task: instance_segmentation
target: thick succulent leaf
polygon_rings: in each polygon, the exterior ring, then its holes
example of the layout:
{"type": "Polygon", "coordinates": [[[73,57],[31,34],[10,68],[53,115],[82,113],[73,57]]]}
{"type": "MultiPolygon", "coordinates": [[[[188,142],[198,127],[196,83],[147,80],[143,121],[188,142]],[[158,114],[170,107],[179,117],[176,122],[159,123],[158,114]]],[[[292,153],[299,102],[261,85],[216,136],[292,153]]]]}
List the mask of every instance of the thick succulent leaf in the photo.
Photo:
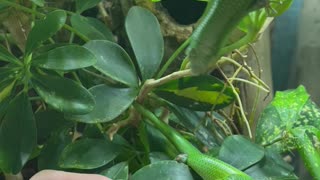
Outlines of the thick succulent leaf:
{"type": "Polygon", "coordinates": [[[24,166],[32,152],[36,144],[36,126],[33,114],[31,105],[28,99],[28,96],[24,93],[22,93],[17,96],[11,101],[3,118],[0,128],[0,168],[3,172],[12,174],[16,174],[21,171],[22,167],[24,166]]]}
{"type": "Polygon", "coordinates": [[[233,135],[235,136],[230,136],[225,139],[220,149],[219,155],[219,159],[228,163],[237,168],[241,170],[243,170],[255,164],[261,160],[264,156],[264,149],[256,144],[253,143],[249,140],[242,136],[238,135],[233,135]]]}
{"type": "Polygon", "coordinates": [[[73,134],[69,132],[72,132],[72,129],[68,127],[63,127],[59,129],[52,133],[50,137],[46,142],[38,158],[38,170],[50,169],[54,169],[58,170],[62,168],[59,167],[59,161],[61,154],[66,146],[72,142],[73,134]]]}
{"type": "Polygon", "coordinates": [[[105,40],[114,41],[113,35],[109,28],[107,26],[97,19],[88,17],[85,17],[78,14],[73,14],[75,15],[72,15],[70,20],[73,28],[74,28],[79,32],[87,37],[91,40],[105,40]]]}
{"type": "Polygon", "coordinates": [[[245,172],[250,175],[253,179],[262,180],[296,180],[300,179],[293,173],[294,169],[291,165],[284,161],[282,156],[277,152],[269,148],[265,150],[265,157],[257,164],[247,169],[245,172]]]}
{"type": "MultiPolygon", "coordinates": [[[[309,100],[309,96],[303,86],[299,86],[297,89],[280,92],[277,92],[275,97],[273,101],[267,106],[263,112],[260,117],[257,125],[256,136],[256,142],[264,144],[271,143],[276,139],[282,136],[284,132],[289,132],[292,128],[303,125],[303,122],[299,122],[300,113],[302,112],[303,108],[309,100]]],[[[280,149],[278,150],[282,150],[286,147],[282,147],[282,144],[277,143],[280,149]]]]}
{"type": "Polygon", "coordinates": [[[164,51],[164,43],[159,24],[156,17],[152,13],[145,9],[140,7],[135,6],[130,9],[126,18],[125,23],[125,28],[135,55],[143,81],[144,80],[154,77],[152,76],[157,72],[163,57],[164,51]]]}
{"type": "Polygon", "coordinates": [[[113,166],[108,169],[101,172],[100,174],[105,176],[111,179],[128,180],[129,176],[129,172],[128,163],[126,162],[122,162],[113,166]]]}
{"type": "Polygon", "coordinates": [[[53,49],[36,57],[32,60],[33,65],[41,67],[46,69],[63,70],[72,70],[86,67],[94,65],[97,61],[95,55],[85,48],[81,46],[75,45],[67,45],[69,46],[64,46],[53,49]]]}
{"type": "Polygon", "coordinates": [[[36,48],[40,46],[42,42],[46,40],[52,36],[59,30],[62,28],[65,23],[66,19],[66,15],[65,11],[61,10],[56,10],[51,12],[46,15],[45,19],[37,21],[32,29],[29,34],[27,40],[25,54],[29,54],[30,53],[36,48]]]}
{"type": "Polygon", "coordinates": [[[223,82],[212,76],[202,75],[204,76],[189,77],[183,78],[176,80],[171,81],[155,89],[155,93],[159,96],[174,104],[190,109],[201,111],[207,111],[220,109],[225,107],[232,103],[235,98],[235,96],[232,91],[231,88],[227,87],[225,89],[225,85],[223,82]]]}
{"type": "Polygon", "coordinates": [[[1,44],[0,46],[0,61],[3,61],[17,64],[21,64],[22,63],[18,60],[20,59],[18,59],[9,52],[8,52],[6,48],[4,48],[1,44]]]}
{"type": "Polygon", "coordinates": [[[61,112],[67,113],[78,114],[84,114],[88,113],[92,111],[95,105],[95,101],[93,96],[83,87],[77,83],[72,80],[66,78],[43,75],[34,74],[32,77],[32,82],[33,86],[39,95],[43,98],[45,102],[52,106],[55,109],[61,112]]]}
{"type": "Polygon", "coordinates": [[[121,148],[120,146],[111,142],[105,140],[99,139],[82,139],[74,142],[68,145],[63,151],[61,155],[59,163],[62,168],[88,169],[92,169],[100,167],[105,165],[117,157],[120,152],[121,148]]]}
{"type": "Polygon", "coordinates": [[[115,43],[109,41],[99,40],[95,40],[89,42],[84,45],[85,48],[89,49],[92,53],[96,55],[97,62],[94,66],[95,68],[107,76],[114,80],[125,84],[129,86],[138,87],[138,80],[133,63],[128,55],[120,46],[115,43]]]}
{"type": "Polygon", "coordinates": [[[175,161],[161,161],[149,165],[142,168],[135,173],[134,174],[131,179],[134,180],[148,180],[152,179],[165,180],[193,180],[193,178],[189,170],[188,166],[182,163],[179,163],[175,161]]]}
{"type": "Polygon", "coordinates": [[[102,1],[100,0],[76,0],[76,12],[78,13],[82,13],[82,12],[95,6],[100,2],[102,1]]]}
{"type": "Polygon", "coordinates": [[[90,113],[82,115],[66,115],[66,118],[76,121],[80,122],[89,123],[99,123],[111,121],[125,111],[132,103],[138,93],[136,89],[128,88],[117,88],[106,85],[98,85],[89,89],[90,93],[94,96],[96,104],[94,108],[90,113]]]}

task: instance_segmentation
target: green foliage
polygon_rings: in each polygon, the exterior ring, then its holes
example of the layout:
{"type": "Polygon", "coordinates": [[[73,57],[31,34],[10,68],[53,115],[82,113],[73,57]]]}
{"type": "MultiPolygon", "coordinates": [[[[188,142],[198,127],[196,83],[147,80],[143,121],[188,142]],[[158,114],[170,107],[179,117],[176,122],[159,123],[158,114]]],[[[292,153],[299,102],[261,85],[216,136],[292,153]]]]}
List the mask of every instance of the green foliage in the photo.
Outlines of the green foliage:
{"type": "Polygon", "coordinates": [[[159,67],[163,57],[164,49],[164,43],[159,24],[155,16],[150,12],[140,7],[132,7],[128,13],[125,23],[126,31],[134,52],[139,68],[141,75],[143,81],[153,77],[153,76],[157,71],[159,67]]]}
{"type": "Polygon", "coordinates": [[[229,87],[225,87],[225,85],[223,82],[212,76],[206,76],[202,75],[204,76],[189,77],[171,81],[159,87],[154,92],[161,97],[171,102],[180,106],[199,111],[209,111],[213,109],[219,109],[223,108],[227,106],[234,101],[235,97],[232,91],[229,87]]]}
{"type": "MultiPolygon", "coordinates": [[[[320,177],[317,167],[320,163],[318,142],[320,137],[320,110],[309,98],[308,94],[302,86],[295,90],[278,92],[274,100],[264,111],[260,117],[255,136],[255,142],[244,136],[235,134],[247,131],[242,126],[246,121],[241,115],[241,102],[237,98],[240,92],[230,78],[223,81],[211,75],[196,75],[184,65],[176,72],[160,77],[168,68],[173,59],[185,48],[192,39],[187,40],[174,54],[169,63],[160,66],[164,55],[164,41],[157,18],[148,10],[137,6],[131,7],[126,16],[123,27],[126,34],[114,32],[99,19],[85,16],[89,10],[98,5],[102,0],[87,1],[83,0],[75,0],[75,12],[64,10],[51,10],[43,0],[32,0],[32,6],[1,0],[0,7],[10,7],[29,13],[33,26],[27,36],[25,50],[17,53],[14,42],[6,41],[6,48],[0,44],[0,171],[7,174],[22,172],[29,159],[36,159],[39,170],[46,169],[72,170],[77,172],[96,173],[115,179],[197,179],[201,178],[213,179],[220,177],[232,179],[298,179],[293,172],[294,168],[282,159],[281,152],[297,149],[304,160],[307,168],[316,179],[320,177]],[[180,163],[172,160],[181,153],[187,153],[187,158],[180,163]],[[226,108],[230,108],[230,115],[226,113],[226,108]]],[[[272,0],[269,8],[254,11],[244,17],[233,31],[240,31],[244,35],[217,50],[223,56],[238,48],[245,49],[246,44],[255,40],[266,24],[268,16],[276,16],[282,14],[293,1],[288,0],[281,3],[272,0]]],[[[261,82],[245,81],[263,89],[261,82]]],[[[216,50],[209,47],[208,51],[216,50]]]]}

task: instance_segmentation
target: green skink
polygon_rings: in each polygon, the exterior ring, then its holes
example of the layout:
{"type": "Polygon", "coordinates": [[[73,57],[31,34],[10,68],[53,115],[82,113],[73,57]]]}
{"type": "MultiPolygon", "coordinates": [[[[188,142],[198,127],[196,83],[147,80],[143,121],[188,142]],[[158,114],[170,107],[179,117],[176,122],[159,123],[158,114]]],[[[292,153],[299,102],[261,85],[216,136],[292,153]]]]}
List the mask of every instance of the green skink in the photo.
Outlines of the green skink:
{"type": "Polygon", "coordinates": [[[195,147],[172,128],[160,120],[151,112],[139,104],[135,103],[134,106],[137,111],[143,116],[149,120],[162,134],[166,136],[177,149],[182,153],[187,155],[186,163],[205,180],[252,180],[252,178],[243,172],[236,168],[222,161],[207,155],[203,154],[195,147]]]}
{"type": "Polygon", "coordinates": [[[207,7],[203,16],[198,26],[194,32],[191,38],[191,42],[187,52],[188,54],[192,69],[194,73],[198,74],[205,73],[209,69],[214,67],[217,61],[221,56],[220,51],[226,43],[228,39],[229,34],[233,31],[242,18],[252,11],[263,7],[268,4],[268,0],[209,0],[207,7]]]}

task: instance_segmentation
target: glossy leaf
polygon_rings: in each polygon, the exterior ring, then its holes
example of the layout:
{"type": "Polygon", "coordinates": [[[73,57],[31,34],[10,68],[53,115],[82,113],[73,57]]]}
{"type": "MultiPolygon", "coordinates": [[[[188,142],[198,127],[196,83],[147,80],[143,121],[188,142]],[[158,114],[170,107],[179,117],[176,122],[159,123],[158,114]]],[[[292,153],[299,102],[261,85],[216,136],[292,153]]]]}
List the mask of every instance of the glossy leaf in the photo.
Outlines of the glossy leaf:
{"type": "Polygon", "coordinates": [[[82,12],[95,6],[100,2],[102,1],[100,0],[76,0],[76,12],[78,13],[82,13],[82,12]]]}
{"type": "Polygon", "coordinates": [[[171,81],[159,87],[154,92],[159,96],[174,104],[190,109],[201,111],[209,111],[213,109],[220,109],[225,107],[232,103],[235,98],[235,96],[232,91],[231,88],[227,87],[224,90],[224,83],[212,76],[198,76],[194,77],[189,77],[171,81]]]}
{"type": "Polygon", "coordinates": [[[49,139],[45,143],[40,155],[38,158],[38,168],[39,170],[50,169],[54,169],[58,170],[62,168],[59,167],[59,161],[61,154],[66,146],[71,143],[73,135],[71,134],[72,130],[73,129],[65,127],[67,128],[61,128],[52,133],[49,139]]]}
{"type": "Polygon", "coordinates": [[[66,19],[66,15],[65,11],[61,10],[56,10],[51,12],[46,15],[45,19],[36,21],[35,25],[34,26],[30,32],[27,39],[25,54],[29,54],[30,53],[36,48],[40,46],[42,42],[43,42],[52,36],[59,30],[60,30],[65,23],[66,19]]]}
{"type": "Polygon", "coordinates": [[[294,169],[291,165],[284,161],[282,156],[277,152],[269,148],[265,150],[265,156],[259,163],[254,165],[246,170],[245,169],[245,173],[249,174],[253,179],[266,180],[268,179],[273,180],[296,180],[300,179],[293,173],[294,169]]]}
{"type": "Polygon", "coordinates": [[[147,146],[146,153],[155,152],[161,152],[165,153],[172,158],[175,158],[179,153],[177,149],[175,147],[159,130],[148,124],[143,125],[145,126],[139,128],[139,134],[140,140],[143,133],[141,133],[142,129],[145,131],[145,141],[144,146],[147,146]]]}
{"type": "Polygon", "coordinates": [[[18,59],[9,52],[8,52],[6,48],[4,48],[1,44],[0,46],[0,61],[3,61],[17,64],[21,64],[22,63],[18,61],[20,60],[18,59]]]}
{"type": "Polygon", "coordinates": [[[80,122],[89,123],[99,123],[111,121],[125,111],[131,104],[135,98],[138,92],[134,89],[128,88],[118,88],[112,87],[105,85],[98,85],[89,89],[90,93],[94,96],[96,104],[94,108],[90,113],[83,115],[66,115],[66,118],[76,121],[80,122]]]}
{"type": "Polygon", "coordinates": [[[73,14],[75,15],[72,15],[70,20],[73,28],[74,28],[79,32],[87,37],[91,40],[105,40],[114,41],[113,35],[109,28],[103,23],[97,19],[88,17],[85,17],[78,14],[73,14]]]}
{"type": "Polygon", "coordinates": [[[106,170],[101,172],[100,174],[105,176],[111,179],[128,180],[129,176],[129,172],[128,163],[126,162],[123,162],[119,163],[106,170]]]}
{"type": "Polygon", "coordinates": [[[95,68],[107,76],[116,81],[126,84],[126,85],[135,87],[138,86],[138,82],[137,75],[131,60],[127,53],[118,45],[115,43],[108,41],[95,40],[91,41],[84,45],[84,47],[89,49],[92,53],[96,55],[97,62],[94,66],[95,68]]]}
{"type": "Polygon", "coordinates": [[[33,65],[41,67],[46,69],[63,70],[72,70],[86,67],[94,65],[96,63],[96,59],[95,55],[85,48],[81,46],[75,45],[69,45],[67,46],[59,47],[51,50],[36,57],[32,60],[33,65]]]}
{"type": "MultiPolygon", "coordinates": [[[[212,122],[211,124],[211,119],[207,121],[204,121],[205,114],[204,113],[206,112],[199,112],[193,111],[189,109],[177,106],[170,103],[168,103],[168,107],[174,114],[179,120],[181,124],[183,124],[185,128],[186,128],[195,135],[195,137],[210,149],[218,146],[218,142],[215,136],[210,129],[216,128],[212,122]]],[[[215,118],[217,119],[217,115],[215,118]]]]}
{"type": "Polygon", "coordinates": [[[60,112],[47,108],[48,109],[41,111],[37,111],[39,112],[35,113],[35,116],[37,127],[38,143],[40,144],[44,142],[50,135],[52,133],[63,127],[74,123],[65,119],[64,118],[64,114],[60,112]]]}
{"type": "MultiPolygon", "coordinates": [[[[258,122],[257,126],[256,141],[263,144],[270,143],[276,139],[282,136],[283,133],[288,132],[293,128],[304,124],[299,121],[300,114],[303,108],[308,101],[309,100],[309,96],[303,86],[299,86],[297,89],[280,92],[277,92],[275,97],[273,101],[267,106],[261,115],[258,122]]],[[[284,147],[282,143],[277,143],[276,146],[282,150],[286,149],[289,147],[284,147]]]]}
{"type": "Polygon", "coordinates": [[[135,55],[143,81],[144,80],[154,77],[152,76],[157,72],[163,57],[164,49],[164,43],[159,24],[156,17],[152,13],[145,9],[140,7],[135,6],[130,9],[126,18],[125,23],[125,28],[135,55]]]}
{"type": "Polygon", "coordinates": [[[63,151],[61,155],[60,162],[60,167],[65,168],[88,169],[92,169],[100,167],[106,164],[116,158],[119,153],[120,146],[112,143],[108,141],[99,139],[82,139],[68,145],[63,151]]]}
{"type": "Polygon", "coordinates": [[[32,152],[36,144],[36,126],[35,121],[33,115],[32,108],[27,96],[25,93],[22,93],[17,96],[11,101],[3,118],[0,128],[0,168],[3,172],[7,173],[16,174],[21,171],[22,167],[24,166],[32,152]]]}
{"type": "Polygon", "coordinates": [[[219,159],[241,170],[243,170],[255,164],[261,160],[264,156],[264,149],[261,147],[253,143],[249,140],[242,136],[238,135],[233,135],[235,136],[230,136],[225,139],[220,149],[219,155],[219,159]]]}
{"type": "Polygon", "coordinates": [[[58,77],[43,75],[34,74],[32,77],[32,82],[33,86],[39,95],[43,98],[45,102],[52,106],[55,109],[61,112],[67,113],[78,114],[84,114],[88,113],[94,109],[95,103],[94,98],[86,89],[75,82],[69,79],[58,77]]]}
{"type": "Polygon", "coordinates": [[[135,173],[134,174],[131,179],[134,180],[148,180],[152,179],[163,180],[193,180],[193,178],[189,170],[188,166],[182,163],[179,163],[175,161],[161,161],[149,165],[142,168],[135,173]]]}

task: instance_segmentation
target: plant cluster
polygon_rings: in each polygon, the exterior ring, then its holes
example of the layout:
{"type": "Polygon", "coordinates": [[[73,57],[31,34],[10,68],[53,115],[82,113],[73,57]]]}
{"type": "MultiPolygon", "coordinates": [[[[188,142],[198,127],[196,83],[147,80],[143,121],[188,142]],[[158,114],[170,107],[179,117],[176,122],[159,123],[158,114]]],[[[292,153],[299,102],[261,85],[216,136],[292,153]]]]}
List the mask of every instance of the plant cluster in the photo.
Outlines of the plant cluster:
{"type": "MultiPolygon", "coordinates": [[[[82,16],[83,12],[97,5],[102,0],[75,0],[75,12],[48,6],[43,0],[32,0],[28,3],[20,3],[7,0],[0,0],[1,18],[5,18],[18,11],[19,22],[12,22],[11,29],[0,38],[0,58],[0,171],[4,174],[16,174],[22,171],[28,162],[37,162],[37,169],[56,169],[79,172],[98,173],[114,179],[184,179],[213,179],[217,177],[232,178],[244,172],[254,179],[298,179],[294,173],[291,165],[283,160],[282,154],[297,148],[313,178],[320,179],[320,157],[319,150],[320,128],[320,110],[311,100],[304,87],[282,92],[277,92],[274,99],[265,109],[259,118],[257,127],[253,127],[255,120],[248,118],[243,108],[236,82],[244,82],[256,87],[258,91],[270,92],[268,86],[244,63],[246,51],[259,36],[272,17],[282,14],[291,4],[293,0],[271,1],[267,8],[257,9],[245,15],[233,30],[243,33],[238,39],[223,44],[214,62],[199,59],[199,63],[205,63],[208,71],[217,68],[225,79],[221,80],[209,74],[197,74],[190,68],[188,55],[181,65],[181,69],[164,75],[168,68],[177,56],[183,52],[188,45],[198,39],[192,37],[185,41],[169,60],[162,63],[164,51],[164,42],[157,18],[148,10],[138,6],[131,7],[126,16],[124,27],[132,49],[124,49],[117,42],[109,28],[102,22],[95,18],[82,16]],[[226,63],[232,64],[235,68],[234,74],[227,78],[221,67],[226,63]],[[30,30],[15,26],[17,23],[30,25],[30,30]],[[248,79],[242,79],[237,76],[241,72],[248,74],[248,79]],[[17,31],[27,36],[25,41],[18,38],[17,31]],[[228,175],[224,170],[230,170],[228,175]],[[26,16],[29,20],[23,21],[26,16]]],[[[213,24],[208,24],[205,28],[214,29],[213,24]]],[[[197,62],[191,58],[191,65],[197,62]]]]}

